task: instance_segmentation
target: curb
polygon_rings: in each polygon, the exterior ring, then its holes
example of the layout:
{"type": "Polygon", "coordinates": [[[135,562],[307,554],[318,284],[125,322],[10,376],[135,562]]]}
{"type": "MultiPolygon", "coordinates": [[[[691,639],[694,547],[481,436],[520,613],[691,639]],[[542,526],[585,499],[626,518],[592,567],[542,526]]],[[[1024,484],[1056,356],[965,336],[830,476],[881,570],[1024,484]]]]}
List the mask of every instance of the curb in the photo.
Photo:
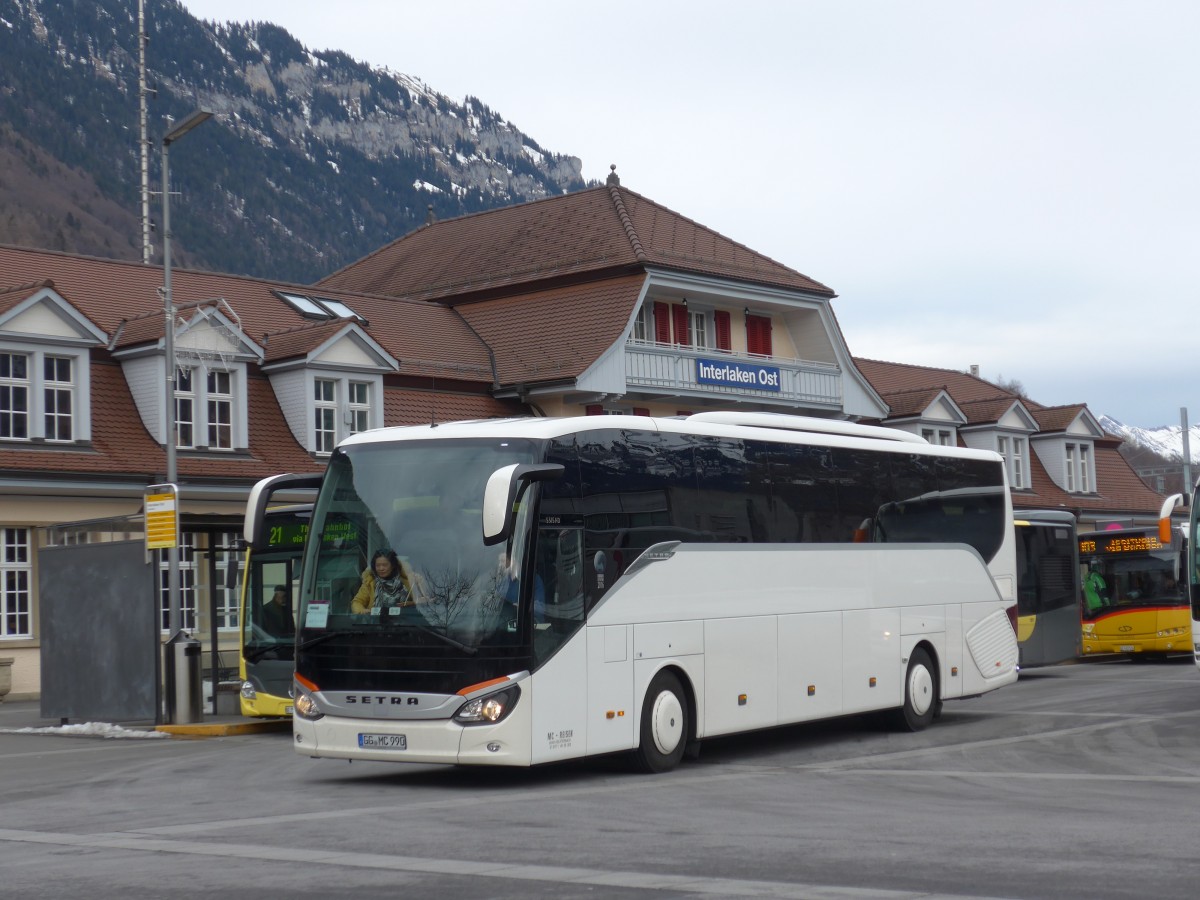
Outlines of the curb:
{"type": "Polygon", "coordinates": [[[291,718],[281,718],[253,722],[165,725],[154,726],[154,730],[176,737],[187,738],[201,738],[231,736],[272,732],[291,731],[291,718]]]}

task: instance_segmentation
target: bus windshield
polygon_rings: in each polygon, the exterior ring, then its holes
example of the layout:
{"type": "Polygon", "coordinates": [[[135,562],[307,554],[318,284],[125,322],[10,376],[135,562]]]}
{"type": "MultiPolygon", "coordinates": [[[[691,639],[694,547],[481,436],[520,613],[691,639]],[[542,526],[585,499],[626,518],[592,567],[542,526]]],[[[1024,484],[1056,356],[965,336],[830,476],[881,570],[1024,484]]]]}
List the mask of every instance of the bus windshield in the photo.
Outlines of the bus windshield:
{"type": "Polygon", "coordinates": [[[1086,620],[1118,611],[1139,608],[1179,607],[1186,604],[1185,595],[1180,585],[1180,551],[1178,547],[1163,544],[1149,531],[1127,531],[1080,535],[1080,564],[1083,571],[1084,608],[1082,617],[1086,620]]]}
{"type": "Polygon", "coordinates": [[[363,648],[362,655],[386,656],[406,647],[438,655],[475,655],[481,646],[515,644],[519,638],[517,607],[522,577],[527,577],[527,539],[532,529],[519,508],[515,535],[524,536],[506,545],[485,546],[482,539],[481,504],[487,478],[498,468],[535,459],[536,443],[522,440],[429,441],[368,443],[341,448],[334,455],[314,511],[313,530],[318,539],[309,541],[301,599],[299,647],[303,649],[325,643],[363,648]]]}

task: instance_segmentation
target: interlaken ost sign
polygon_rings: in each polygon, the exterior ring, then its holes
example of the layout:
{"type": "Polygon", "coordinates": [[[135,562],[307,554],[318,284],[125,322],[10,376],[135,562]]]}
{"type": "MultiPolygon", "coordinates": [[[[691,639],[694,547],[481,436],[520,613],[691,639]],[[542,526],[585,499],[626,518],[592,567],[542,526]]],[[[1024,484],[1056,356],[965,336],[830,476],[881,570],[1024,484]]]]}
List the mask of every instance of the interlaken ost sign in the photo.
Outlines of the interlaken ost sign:
{"type": "Polygon", "coordinates": [[[777,392],[781,392],[781,376],[779,367],[748,364],[724,360],[696,359],[696,374],[697,382],[702,384],[777,392]]]}

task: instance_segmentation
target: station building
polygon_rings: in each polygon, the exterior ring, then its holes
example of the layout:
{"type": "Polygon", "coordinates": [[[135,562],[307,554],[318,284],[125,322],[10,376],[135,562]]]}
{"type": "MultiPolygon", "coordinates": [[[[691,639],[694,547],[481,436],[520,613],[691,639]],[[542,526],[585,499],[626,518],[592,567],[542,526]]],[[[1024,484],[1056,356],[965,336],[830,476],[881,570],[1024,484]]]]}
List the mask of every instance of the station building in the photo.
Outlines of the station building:
{"type": "MultiPolygon", "coordinates": [[[[852,358],[834,315],[831,288],[621,186],[614,173],[603,187],[426,225],[310,286],[179,269],[172,271],[177,464],[183,537],[181,590],[185,623],[204,643],[209,665],[236,666],[238,533],[249,488],[260,478],[283,472],[320,472],[338,440],[368,428],[484,417],[623,413],[658,416],[731,408],[881,423],[918,432],[933,441],[997,449],[1007,458],[1019,504],[1087,510],[1099,520],[1153,516],[1159,496],[1142,486],[1084,406],[1046,408],[961,373],[852,358]]],[[[40,682],[39,550],[66,543],[111,540],[140,534],[145,490],[166,480],[168,361],[162,267],[0,246],[0,662],[12,671],[12,697],[37,696],[40,682]]],[[[166,637],[166,577],[160,565],[162,635],[166,637]]],[[[86,607],[87,584],[79,584],[79,603],[86,607]]]]}

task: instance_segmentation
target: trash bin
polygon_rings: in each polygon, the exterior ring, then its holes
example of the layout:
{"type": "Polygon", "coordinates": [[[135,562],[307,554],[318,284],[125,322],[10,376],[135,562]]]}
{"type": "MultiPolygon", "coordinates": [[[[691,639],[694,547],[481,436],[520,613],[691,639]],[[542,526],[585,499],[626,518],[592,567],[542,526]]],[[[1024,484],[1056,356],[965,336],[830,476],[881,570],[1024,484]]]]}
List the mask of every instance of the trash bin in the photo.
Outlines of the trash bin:
{"type": "Polygon", "coordinates": [[[202,715],[201,643],[181,630],[166,643],[165,687],[166,717],[168,724],[191,724],[201,722],[202,715]]]}

